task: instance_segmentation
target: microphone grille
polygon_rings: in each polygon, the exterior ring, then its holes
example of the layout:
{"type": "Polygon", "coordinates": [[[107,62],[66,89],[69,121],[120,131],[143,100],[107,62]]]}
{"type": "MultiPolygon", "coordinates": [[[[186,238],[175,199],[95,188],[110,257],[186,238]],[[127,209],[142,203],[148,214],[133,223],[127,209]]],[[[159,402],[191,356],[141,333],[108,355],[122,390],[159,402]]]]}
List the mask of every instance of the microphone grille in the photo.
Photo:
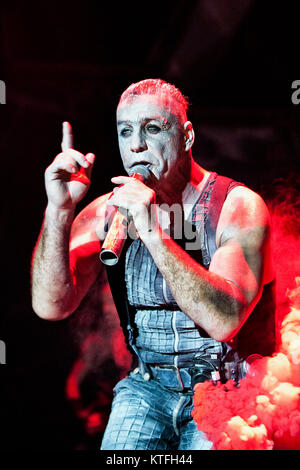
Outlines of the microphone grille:
{"type": "Polygon", "coordinates": [[[145,182],[150,178],[151,174],[150,170],[145,165],[141,164],[137,164],[130,170],[129,175],[131,176],[135,173],[137,173],[142,176],[144,182],[145,182]]]}

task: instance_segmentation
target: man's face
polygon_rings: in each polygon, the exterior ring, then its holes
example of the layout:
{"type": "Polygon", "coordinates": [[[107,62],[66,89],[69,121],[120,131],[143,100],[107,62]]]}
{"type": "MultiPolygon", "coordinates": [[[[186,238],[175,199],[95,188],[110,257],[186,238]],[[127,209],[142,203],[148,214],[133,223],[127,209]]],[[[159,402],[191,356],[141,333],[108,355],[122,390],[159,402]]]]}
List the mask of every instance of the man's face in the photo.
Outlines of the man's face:
{"type": "Polygon", "coordinates": [[[128,98],[119,105],[117,111],[117,125],[119,146],[121,156],[125,170],[129,174],[136,164],[143,164],[149,167],[152,172],[159,182],[176,177],[176,171],[178,171],[182,158],[186,158],[183,124],[177,104],[173,98],[169,99],[164,95],[139,95],[132,98],[128,98]]]}

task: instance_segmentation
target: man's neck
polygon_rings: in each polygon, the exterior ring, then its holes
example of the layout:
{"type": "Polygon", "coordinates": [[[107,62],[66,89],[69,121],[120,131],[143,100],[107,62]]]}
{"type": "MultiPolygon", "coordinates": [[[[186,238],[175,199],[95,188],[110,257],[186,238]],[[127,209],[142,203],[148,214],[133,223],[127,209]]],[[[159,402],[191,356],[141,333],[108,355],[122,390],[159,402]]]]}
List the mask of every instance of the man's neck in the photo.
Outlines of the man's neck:
{"type": "Polygon", "coordinates": [[[199,194],[202,190],[209,174],[210,173],[199,165],[191,157],[188,171],[186,168],[178,174],[177,180],[172,182],[168,186],[166,185],[157,192],[157,202],[160,203],[164,202],[170,205],[177,203],[183,204],[190,202],[190,199],[193,199],[195,195],[199,194]]]}
{"type": "Polygon", "coordinates": [[[190,179],[187,184],[185,189],[183,192],[183,201],[185,201],[185,194],[189,194],[191,192],[191,188],[193,188],[195,192],[200,193],[203,189],[208,177],[210,173],[210,172],[206,170],[198,164],[192,159],[191,162],[191,166],[190,179]]]}

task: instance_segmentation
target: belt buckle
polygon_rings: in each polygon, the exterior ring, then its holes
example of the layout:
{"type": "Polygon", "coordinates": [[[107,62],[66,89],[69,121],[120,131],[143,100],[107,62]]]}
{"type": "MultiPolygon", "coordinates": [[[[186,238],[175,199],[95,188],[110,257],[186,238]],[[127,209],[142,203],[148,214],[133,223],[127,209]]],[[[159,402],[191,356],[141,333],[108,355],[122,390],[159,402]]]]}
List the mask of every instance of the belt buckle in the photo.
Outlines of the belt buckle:
{"type": "Polygon", "coordinates": [[[169,386],[168,388],[172,389],[175,391],[183,391],[184,389],[184,385],[181,376],[180,371],[178,367],[170,364],[171,365],[158,365],[157,368],[162,369],[175,371],[177,379],[180,386],[180,389],[173,387],[169,386]]]}

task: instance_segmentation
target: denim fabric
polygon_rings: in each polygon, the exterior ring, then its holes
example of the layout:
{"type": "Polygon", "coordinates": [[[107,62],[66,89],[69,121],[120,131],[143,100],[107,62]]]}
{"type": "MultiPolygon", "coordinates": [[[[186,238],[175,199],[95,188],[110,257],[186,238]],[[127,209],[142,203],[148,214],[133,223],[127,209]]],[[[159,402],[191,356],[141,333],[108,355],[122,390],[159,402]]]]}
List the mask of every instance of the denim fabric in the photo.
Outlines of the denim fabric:
{"type": "MultiPolygon", "coordinates": [[[[131,373],[128,377],[117,384],[109,421],[102,442],[102,450],[209,450],[213,444],[207,440],[204,434],[197,430],[196,424],[191,417],[191,411],[193,407],[193,398],[191,394],[169,389],[179,383],[175,373],[163,369],[149,381],[145,381],[142,375],[131,373]]],[[[195,354],[208,349],[219,354],[222,350],[222,344],[211,338],[180,310],[166,282],[154,262],[146,246],[138,239],[133,241],[126,252],[125,269],[125,277],[128,301],[136,310],[134,320],[137,332],[134,345],[137,349],[140,357],[144,363],[170,365],[182,368],[190,361],[195,354]]],[[[194,257],[203,255],[204,243],[203,237],[204,223],[216,175],[212,173],[191,212],[189,223],[195,226],[201,242],[198,250],[191,251],[190,255],[194,257]]]]}
{"type": "Polygon", "coordinates": [[[174,392],[162,386],[154,378],[146,382],[140,374],[131,373],[128,377],[120,381],[114,389],[115,396],[112,405],[112,409],[109,421],[102,441],[101,450],[208,450],[212,447],[212,443],[206,439],[205,435],[197,429],[196,425],[191,416],[191,411],[193,407],[193,398],[191,394],[174,392]]]}
{"type": "MultiPolygon", "coordinates": [[[[136,239],[131,244],[126,252],[125,275],[127,293],[129,304],[136,308],[134,321],[137,332],[135,344],[139,351],[140,358],[146,363],[171,364],[175,366],[184,367],[185,363],[191,360],[194,354],[208,349],[217,353],[222,353],[222,345],[218,342],[211,338],[186,315],[180,310],[165,280],[155,264],[151,255],[141,240],[136,239]]],[[[204,223],[217,173],[212,173],[199,197],[195,203],[189,215],[191,222],[201,239],[201,250],[187,250],[192,257],[199,256],[198,252],[202,253],[204,246],[203,233],[204,223]]]]}

